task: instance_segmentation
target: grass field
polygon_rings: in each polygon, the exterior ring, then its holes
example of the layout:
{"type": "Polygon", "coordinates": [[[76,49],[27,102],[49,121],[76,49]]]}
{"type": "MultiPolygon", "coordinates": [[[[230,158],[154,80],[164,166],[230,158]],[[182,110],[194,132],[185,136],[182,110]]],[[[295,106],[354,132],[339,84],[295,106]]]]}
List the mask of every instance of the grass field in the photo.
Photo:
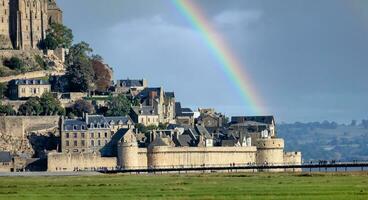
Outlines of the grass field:
{"type": "Polygon", "coordinates": [[[88,199],[104,200],[117,199],[231,199],[331,199],[335,200],[340,199],[344,200],[357,199],[368,200],[368,172],[363,173],[342,173],[336,174],[332,173],[324,174],[271,174],[267,173],[249,174],[245,173],[241,174],[203,174],[181,175],[164,175],[160,176],[148,175],[114,175],[63,177],[0,177],[0,200],[6,200],[21,199],[48,200],[61,199],[59,200],[88,199]]]}

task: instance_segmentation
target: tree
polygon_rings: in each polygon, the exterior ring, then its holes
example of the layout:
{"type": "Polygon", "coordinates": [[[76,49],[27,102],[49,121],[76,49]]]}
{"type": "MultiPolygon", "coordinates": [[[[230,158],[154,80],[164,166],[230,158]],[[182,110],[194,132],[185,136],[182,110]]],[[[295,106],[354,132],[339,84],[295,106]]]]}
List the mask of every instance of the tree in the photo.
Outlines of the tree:
{"type": "Polygon", "coordinates": [[[112,71],[109,67],[98,60],[93,60],[92,63],[93,68],[95,76],[94,77],[94,82],[96,87],[96,91],[99,92],[106,92],[111,85],[112,77],[112,71]]]}
{"type": "Polygon", "coordinates": [[[94,88],[93,81],[94,76],[94,72],[92,68],[90,60],[82,58],[77,61],[75,61],[72,65],[67,68],[66,77],[68,81],[69,85],[69,90],[72,92],[86,92],[93,89],[94,88]]]}
{"type": "Polygon", "coordinates": [[[16,113],[16,111],[11,107],[13,106],[7,105],[0,105],[0,115],[6,115],[4,116],[15,115],[16,113]]]}
{"type": "Polygon", "coordinates": [[[8,87],[7,83],[0,83],[0,99],[3,99],[6,95],[8,87]]]}
{"type": "Polygon", "coordinates": [[[127,115],[130,111],[131,105],[131,103],[127,97],[123,95],[119,95],[115,97],[110,97],[110,99],[108,101],[108,107],[109,109],[106,114],[109,116],[123,116],[127,115]]]}
{"type": "Polygon", "coordinates": [[[40,99],[40,103],[42,107],[43,111],[43,115],[57,115],[55,114],[63,115],[65,114],[65,110],[61,105],[60,101],[58,99],[54,98],[52,94],[48,92],[46,93],[44,93],[40,99]]]}
{"type": "Polygon", "coordinates": [[[56,39],[52,36],[48,34],[44,40],[41,46],[42,46],[43,49],[56,50],[54,49],[58,48],[58,43],[56,39]]]}
{"type": "Polygon", "coordinates": [[[93,105],[88,101],[84,100],[81,99],[76,101],[72,108],[72,113],[80,117],[82,117],[84,113],[92,114],[95,113],[95,109],[93,105]]]}
{"type": "Polygon", "coordinates": [[[22,68],[24,65],[23,61],[17,57],[16,57],[12,56],[14,57],[9,58],[11,59],[5,60],[3,64],[11,69],[16,70],[22,70],[22,68]]]}
{"type": "Polygon", "coordinates": [[[38,97],[34,97],[32,98],[31,98],[25,103],[20,106],[19,111],[22,115],[31,116],[31,115],[35,115],[39,116],[43,111],[43,109],[40,103],[40,99],[38,97]]]}
{"type": "Polygon", "coordinates": [[[86,92],[94,89],[94,81],[93,83],[94,76],[94,72],[90,56],[92,49],[90,48],[88,43],[83,42],[76,44],[71,47],[66,59],[67,68],[66,77],[68,81],[69,85],[69,90],[73,92],[86,92]]]}
{"type": "Polygon", "coordinates": [[[73,35],[72,30],[62,24],[52,23],[47,31],[45,40],[41,43],[41,48],[55,50],[53,49],[60,48],[70,48],[73,41],[73,35]]]}
{"type": "Polygon", "coordinates": [[[69,49],[69,52],[66,57],[66,63],[68,66],[73,65],[73,63],[80,60],[81,59],[87,59],[91,60],[91,56],[90,55],[93,51],[89,44],[83,41],[82,42],[75,44],[69,49]]]}

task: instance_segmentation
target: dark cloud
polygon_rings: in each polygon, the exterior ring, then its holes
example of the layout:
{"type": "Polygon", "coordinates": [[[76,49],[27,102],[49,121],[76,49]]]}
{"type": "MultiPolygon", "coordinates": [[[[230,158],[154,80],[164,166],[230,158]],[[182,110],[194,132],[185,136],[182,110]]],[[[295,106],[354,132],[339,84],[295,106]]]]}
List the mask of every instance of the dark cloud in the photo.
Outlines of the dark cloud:
{"type": "MultiPolygon", "coordinates": [[[[231,0],[227,1],[217,0],[197,0],[196,2],[216,28],[220,32],[241,61],[266,104],[267,109],[281,121],[307,121],[328,119],[342,121],[349,121],[353,118],[357,119],[366,117],[368,94],[368,80],[366,76],[368,72],[368,58],[365,54],[368,50],[368,30],[360,7],[364,5],[364,1],[327,0],[321,1],[297,0],[231,0]]],[[[232,84],[224,76],[218,67],[218,63],[203,43],[197,31],[190,26],[169,1],[165,0],[80,0],[76,1],[59,1],[65,16],[65,23],[73,29],[77,41],[84,40],[92,44],[97,53],[102,54],[115,70],[115,77],[147,78],[154,85],[161,85],[170,90],[175,90],[179,99],[184,105],[197,106],[213,106],[228,114],[247,114],[248,109],[244,106],[232,84]]]]}

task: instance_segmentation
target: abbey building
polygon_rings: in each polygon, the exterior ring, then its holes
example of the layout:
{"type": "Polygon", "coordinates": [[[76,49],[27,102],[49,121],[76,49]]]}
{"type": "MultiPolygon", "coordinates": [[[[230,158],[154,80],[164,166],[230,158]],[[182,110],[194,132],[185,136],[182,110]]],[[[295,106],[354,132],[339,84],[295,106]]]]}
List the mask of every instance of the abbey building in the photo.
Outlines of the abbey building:
{"type": "Polygon", "coordinates": [[[21,49],[19,50],[37,49],[40,41],[45,38],[48,27],[51,23],[62,23],[62,11],[56,4],[55,0],[0,0],[0,49],[21,49]]]}

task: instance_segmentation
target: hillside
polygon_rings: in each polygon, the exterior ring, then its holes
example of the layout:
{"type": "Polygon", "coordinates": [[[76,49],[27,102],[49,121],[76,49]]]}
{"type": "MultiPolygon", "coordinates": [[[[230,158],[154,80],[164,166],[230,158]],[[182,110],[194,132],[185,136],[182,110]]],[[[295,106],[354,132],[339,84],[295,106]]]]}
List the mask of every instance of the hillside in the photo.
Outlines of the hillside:
{"type": "Polygon", "coordinates": [[[303,152],[303,158],[305,161],[312,160],[368,160],[368,128],[366,121],[360,124],[343,125],[332,122],[325,122],[321,123],[317,122],[313,123],[309,123],[279,124],[277,130],[279,136],[285,139],[286,151],[298,150],[303,152]]]}

